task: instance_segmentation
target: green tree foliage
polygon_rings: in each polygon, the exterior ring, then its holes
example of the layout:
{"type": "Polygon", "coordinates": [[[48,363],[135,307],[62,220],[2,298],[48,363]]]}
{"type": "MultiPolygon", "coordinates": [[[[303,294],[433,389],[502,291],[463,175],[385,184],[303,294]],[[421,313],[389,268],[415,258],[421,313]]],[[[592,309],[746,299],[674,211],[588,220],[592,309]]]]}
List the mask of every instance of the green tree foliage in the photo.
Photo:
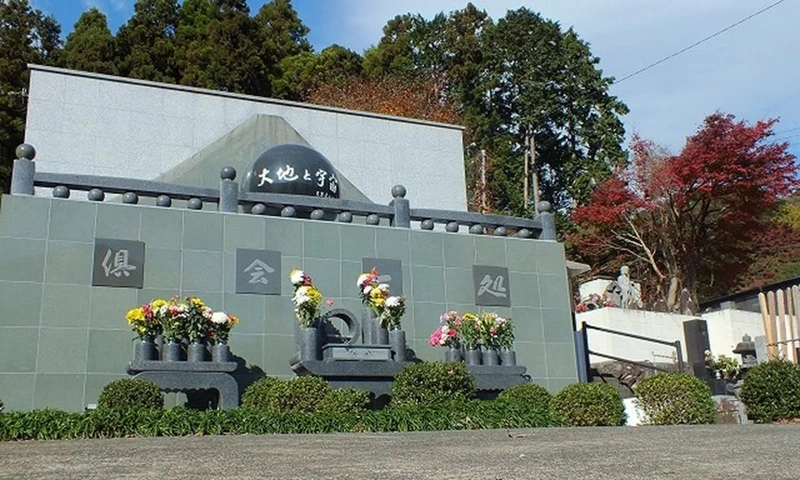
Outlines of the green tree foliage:
{"type": "Polygon", "coordinates": [[[117,34],[117,43],[119,48],[117,56],[118,70],[121,75],[127,77],[162,82],[175,83],[178,76],[176,61],[175,35],[179,13],[178,0],[137,0],[134,6],[135,13],[126,24],[122,26],[117,34]]]}
{"type": "Polygon", "coordinates": [[[180,10],[176,38],[177,51],[176,55],[181,84],[217,90],[253,94],[261,93],[266,72],[265,65],[259,55],[260,32],[256,23],[250,15],[248,6],[244,0],[187,0],[180,10]]]}
{"type": "MultiPolygon", "coordinates": [[[[526,8],[510,11],[496,23],[484,12],[470,4],[463,10],[438,15],[429,21],[417,15],[398,16],[388,22],[380,42],[365,53],[364,70],[367,76],[419,76],[436,81],[442,96],[455,103],[465,126],[468,164],[471,170],[478,164],[474,159],[482,150],[487,152],[492,168],[488,175],[494,210],[520,215],[532,214],[531,206],[524,203],[524,165],[529,133],[535,138],[536,171],[540,180],[541,198],[550,200],[557,209],[568,209],[577,201],[586,201],[595,186],[626,161],[626,153],[621,146],[625,133],[619,116],[628,113],[627,106],[607,92],[614,79],[604,76],[598,67],[599,59],[591,54],[589,47],[572,29],[563,31],[558,23],[547,20],[526,8]]],[[[479,178],[474,171],[467,171],[469,179],[479,178]]]]}
{"type": "Polygon", "coordinates": [[[33,9],[27,0],[7,0],[0,3],[0,187],[7,192],[10,184],[10,176],[16,146],[23,142],[27,103],[27,92],[29,77],[27,67],[29,63],[46,65],[54,63],[60,48],[60,27],[52,16],[46,16],[39,10],[33,9]]]}
{"type": "Polygon", "coordinates": [[[362,71],[362,57],[356,53],[338,45],[333,45],[323,50],[318,54],[307,52],[283,58],[278,66],[281,76],[273,81],[273,95],[280,98],[299,101],[308,101],[309,94],[321,85],[340,87],[346,84],[351,77],[358,77],[362,71]]]}
{"type": "Polygon", "coordinates": [[[68,34],[60,64],[70,69],[114,75],[117,73],[114,54],[115,48],[115,39],[108,27],[106,16],[96,8],[92,8],[83,13],[74,26],[73,32],[68,34]]]}
{"type": "Polygon", "coordinates": [[[259,54],[267,73],[260,94],[267,96],[274,95],[273,84],[283,77],[281,62],[285,59],[306,53],[312,53],[312,47],[307,38],[309,31],[308,27],[301,21],[297,13],[293,8],[290,0],[271,0],[260,8],[254,19],[260,31],[261,39],[259,54]]]}

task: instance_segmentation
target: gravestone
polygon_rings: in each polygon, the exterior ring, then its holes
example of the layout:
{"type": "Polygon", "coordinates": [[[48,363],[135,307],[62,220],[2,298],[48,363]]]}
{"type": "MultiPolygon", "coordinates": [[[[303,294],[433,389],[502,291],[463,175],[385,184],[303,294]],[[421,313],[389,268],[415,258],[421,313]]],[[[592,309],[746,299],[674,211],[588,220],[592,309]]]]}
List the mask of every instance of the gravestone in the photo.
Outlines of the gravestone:
{"type": "Polygon", "coordinates": [[[242,187],[246,192],[257,192],[289,194],[330,198],[340,198],[338,174],[332,164],[320,153],[304,145],[292,144],[284,144],[271,148],[260,155],[248,168],[242,187]]]}

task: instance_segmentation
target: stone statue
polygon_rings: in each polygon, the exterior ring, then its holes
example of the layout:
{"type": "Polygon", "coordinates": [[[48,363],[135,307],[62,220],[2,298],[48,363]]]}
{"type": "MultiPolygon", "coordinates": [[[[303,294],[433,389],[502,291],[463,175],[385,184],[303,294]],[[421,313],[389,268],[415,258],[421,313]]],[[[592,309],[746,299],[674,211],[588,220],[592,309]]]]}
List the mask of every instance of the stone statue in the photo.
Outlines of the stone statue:
{"type": "Polygon", "coordinates": [[[620,290],[621,301],[620,304],[621,308],[627,309],[632,308],[637,309],[643,306],[640,296],[640,292],[634,283],[630,280],[629,270],[629,266],[622,266],[620,270],[620,274],[617,278],[616,282],[620,290]]]}

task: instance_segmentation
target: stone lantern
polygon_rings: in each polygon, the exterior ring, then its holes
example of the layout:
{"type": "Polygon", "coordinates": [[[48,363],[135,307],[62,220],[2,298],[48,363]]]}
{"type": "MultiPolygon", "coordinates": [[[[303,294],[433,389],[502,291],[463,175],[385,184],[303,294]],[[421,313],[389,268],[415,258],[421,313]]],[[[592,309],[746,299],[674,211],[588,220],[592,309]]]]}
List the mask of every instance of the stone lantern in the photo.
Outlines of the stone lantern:
{"type": "Polygon", "coordinates": [[[732,353],[741,355],[742,359],[742,369],[746,370],[755,366],[758,364],[756,356],[756,350],[755,343],[749,335],[745,334],[742,338],[742,341],[737,344],[732,353]]]}

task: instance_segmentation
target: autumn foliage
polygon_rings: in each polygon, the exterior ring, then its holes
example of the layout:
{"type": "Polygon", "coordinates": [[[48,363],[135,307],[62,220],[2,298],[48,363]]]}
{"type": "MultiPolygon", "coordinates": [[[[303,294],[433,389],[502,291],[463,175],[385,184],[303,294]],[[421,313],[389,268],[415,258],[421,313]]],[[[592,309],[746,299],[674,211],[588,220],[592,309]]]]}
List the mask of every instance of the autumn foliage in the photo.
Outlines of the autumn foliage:
{"type": "Polygon", "coordinates": [[[444,98],[436,82],[429,80],[390,76],[372,79],[353,77],[343,84],[323,84],[310,93],[308,100],[311,103],[353,110],[452,124],[460,124],[460,119],[452,104],[444,98]]]}
{"type": "Polygon", "coordinates": [[[771,225],[769,215],[780,198],[790,193],[796,184],[797,166],[785,143],[769,142],[775,120],[749,125],[729,115],[716,113],[707,117],[697,133],[688,139],[679,155],[671,155],[647,140],[633,138],[631,164],[599,185],[588,203],[575,209],[573,216],[577,228],[570,238],[589,262],[616,267],[620,259],[636,267],[645,284],[651,287],[650,297],[661,296],[672,307],[681,288],[687,288],[696,301],[699,295],[708,296],[723,292],[737,285],[739,276],[748,270],[752,253],[768,238],[771,225]]]}

